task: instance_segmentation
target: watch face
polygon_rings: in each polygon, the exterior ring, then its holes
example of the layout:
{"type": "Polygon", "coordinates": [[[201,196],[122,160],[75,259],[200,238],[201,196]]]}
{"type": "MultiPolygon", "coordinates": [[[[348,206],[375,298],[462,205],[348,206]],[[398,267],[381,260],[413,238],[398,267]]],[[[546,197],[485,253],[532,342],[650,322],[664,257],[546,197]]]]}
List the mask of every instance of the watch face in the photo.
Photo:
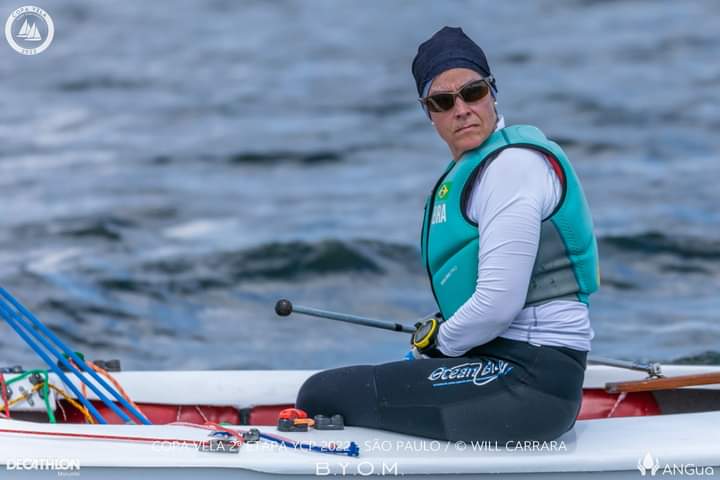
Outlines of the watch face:
{"type": "Polygon", "coordinates": [[[427,321],[420,326],[413,335],[413,342],[416,343],[422,342],[432,331],[434,324],[435,323],[431,321],[427,321]]]}
{"type": "Polygon", "coordinates": [[[432,326],[431,322],[427,322],[418,330],[417,335],[419,339],[421,339],[425,337],[430,333],[432,326]]]}

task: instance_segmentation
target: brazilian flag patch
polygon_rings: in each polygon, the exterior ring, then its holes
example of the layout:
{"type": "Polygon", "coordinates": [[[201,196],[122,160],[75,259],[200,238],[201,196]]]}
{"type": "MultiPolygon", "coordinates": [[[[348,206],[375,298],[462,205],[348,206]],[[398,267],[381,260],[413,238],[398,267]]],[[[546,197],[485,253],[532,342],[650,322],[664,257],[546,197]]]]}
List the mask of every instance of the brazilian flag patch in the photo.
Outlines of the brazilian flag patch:
{"type": "Polygon", "coordinates": [[[450,190],[452,182],[446,182],[442,184],[438,190],[437,197],[439,199],[445,199],[447,196],[450,190]]]}

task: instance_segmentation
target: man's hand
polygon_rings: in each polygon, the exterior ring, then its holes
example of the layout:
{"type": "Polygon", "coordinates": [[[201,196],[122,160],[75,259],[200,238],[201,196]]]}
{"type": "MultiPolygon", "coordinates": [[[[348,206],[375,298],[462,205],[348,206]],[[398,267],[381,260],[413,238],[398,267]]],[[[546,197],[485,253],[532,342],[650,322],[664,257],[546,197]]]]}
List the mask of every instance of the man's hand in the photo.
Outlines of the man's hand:
{"type": "Polygon", "coordinates": [[[430,357],[445,357],[437,347],[437,337],[439,330],[441,324],[444,320],[439,312],[431,317],[415,324],[416,329],[411,338],[411,345],[421,354],[430,357]]]}

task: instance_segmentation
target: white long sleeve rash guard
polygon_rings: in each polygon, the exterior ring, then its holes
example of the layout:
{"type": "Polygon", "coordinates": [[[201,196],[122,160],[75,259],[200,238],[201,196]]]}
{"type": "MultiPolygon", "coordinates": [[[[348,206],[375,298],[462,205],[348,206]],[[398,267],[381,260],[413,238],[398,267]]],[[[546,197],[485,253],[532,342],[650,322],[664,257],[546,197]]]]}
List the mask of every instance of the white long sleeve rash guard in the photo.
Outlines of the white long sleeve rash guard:
{"type": "MultiPolygon", "coordinates": [[[[438,349],[447,356],[460,356],[472,348],[500,337],[523,341],[536,345],[564,346],[583,351],[589,351],[594,332],[591,328],[588,307],[581,302],[564,300],[550,301],[540,305],[523,308],[538,248],[542,221],[550,216],[558,204],[562,195],[562,187],[558,178],[545,156],[538,151],[522,148],[509,148],[502,151],[485,169],[473,186],[466,216],[478,224],[479,245],[477,284],[473,294],[441,327],[438,334],[438,349]]],[[[498,128],[504,126],[501,118],[498,128]]]]}

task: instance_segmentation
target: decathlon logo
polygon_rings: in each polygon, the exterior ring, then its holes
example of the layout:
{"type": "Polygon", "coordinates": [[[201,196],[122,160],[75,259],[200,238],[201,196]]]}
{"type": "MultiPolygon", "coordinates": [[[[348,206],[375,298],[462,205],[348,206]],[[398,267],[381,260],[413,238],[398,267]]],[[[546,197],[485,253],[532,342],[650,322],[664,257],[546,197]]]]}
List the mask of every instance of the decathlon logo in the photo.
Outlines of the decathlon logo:
{"type": "Polygon", "coordinates": [[[433,387],[442,387],[452,385],[468,383],[472,383],[477,386],[481,386],[489,383],[500,377],[508,374],[512,371],[512,367],[505,361],[492,359],[487,359],[482,361],[466,363],[450,367],[439,367],[431,372],[428,378],[433,383],[433,387]]]}
{"type": "Polygon", "coordinates": [[[5,29],[5,37],[10,46],[17,52],[23,55],[36,55],[41,53],[49,47],[53,40],[54,36],[54,24],[52,19],[46,11],[36,6],[29,5],[17,8],[11,13],[6,22],[5,29]]]}
{"type": "Polygon", "coordinates": [[[14,458],[6,460],[6,469],[15,471],[28,470],[46,470],[57,471],[59,476],[65,476],[69,472],[77,473],[80,469],[80,460],[68,458],[14,458]]]}

